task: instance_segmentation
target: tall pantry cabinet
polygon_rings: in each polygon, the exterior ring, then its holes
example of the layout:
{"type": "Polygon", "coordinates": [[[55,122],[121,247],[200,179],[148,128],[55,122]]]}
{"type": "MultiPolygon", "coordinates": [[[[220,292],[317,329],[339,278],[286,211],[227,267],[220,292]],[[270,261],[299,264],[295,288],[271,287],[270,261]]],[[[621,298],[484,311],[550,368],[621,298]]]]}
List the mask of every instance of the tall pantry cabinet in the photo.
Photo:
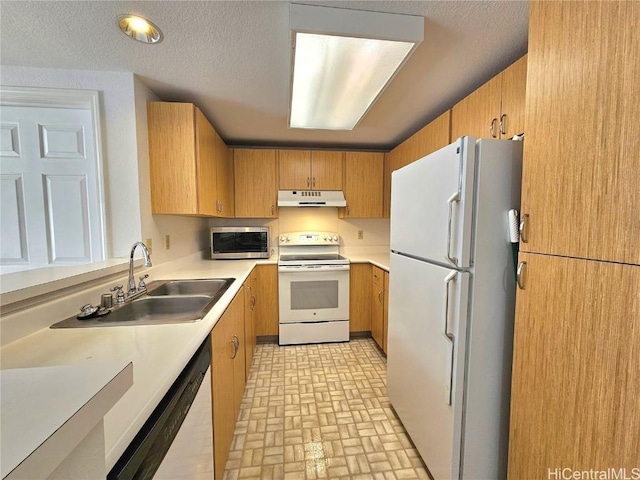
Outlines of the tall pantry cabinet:
{"type": "Polygon", "coordinates": [[[509,455],[509,479],[548,478],[549,473],[567,468],[572,471],[625,469],[628,476],[640,463],[640,288],[640,200],[638,195],[640,180],[640,61],[640,34],[640,2],[531,2],[525,121],[526,138],[524,148],[522,211],[524,221],[520,255],[521,287],[517,292],[509,455]]]}

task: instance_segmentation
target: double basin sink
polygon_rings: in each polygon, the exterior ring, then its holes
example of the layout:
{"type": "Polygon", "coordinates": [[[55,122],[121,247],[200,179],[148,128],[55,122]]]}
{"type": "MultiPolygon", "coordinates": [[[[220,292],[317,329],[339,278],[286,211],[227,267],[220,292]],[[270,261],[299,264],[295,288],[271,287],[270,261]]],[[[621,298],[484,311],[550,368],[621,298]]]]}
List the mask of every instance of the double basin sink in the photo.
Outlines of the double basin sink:
{"type": "Polygon", "coordinates": [[[231,278],[222,279],[184,280],[170,280],[150,282],[147,286],[147,293],[143,296],[111,309],[110,314],[101,309],[98,315],[91,318],[80,320],[75,317],[70,318],[52,325],[51,328],[75,328],[90,327],[152,325],[174,323],[192,322],[202,319],[228,289],[235,279],[231,278]]]}

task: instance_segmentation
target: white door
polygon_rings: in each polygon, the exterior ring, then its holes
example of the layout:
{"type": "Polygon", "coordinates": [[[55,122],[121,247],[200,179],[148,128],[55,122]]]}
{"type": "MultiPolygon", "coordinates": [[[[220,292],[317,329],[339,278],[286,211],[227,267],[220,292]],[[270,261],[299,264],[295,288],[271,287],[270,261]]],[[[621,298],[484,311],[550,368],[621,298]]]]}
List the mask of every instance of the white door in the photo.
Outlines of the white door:
{"type": "Polygon", "coordinates": [[[103,224],[101,214],[95,141],[90,110],[79,108],[51,108],[2,106],[0,131],[1,227],[0,260],[3,272],[53,265],[66,265],[96,262],[104,259],[103,224]]]}
{"type": "Polygon", "coordinates": [[[464,375],[467,310],[469,286],[469,274],[392,253],[390,260],[390,272],[387,368],[387,390],[390,401],[435,480],[458,478],[460,461],[461,422],[464,375]]]}
{"type": "Polygon", "coordinates": [[[391,250],[461,268],[469,267],[471,262],[471,235],[475,157],[475,139],[471,137],[462,137],[452,144],[433,153],[392,173],[391,212],[391,250]]]}

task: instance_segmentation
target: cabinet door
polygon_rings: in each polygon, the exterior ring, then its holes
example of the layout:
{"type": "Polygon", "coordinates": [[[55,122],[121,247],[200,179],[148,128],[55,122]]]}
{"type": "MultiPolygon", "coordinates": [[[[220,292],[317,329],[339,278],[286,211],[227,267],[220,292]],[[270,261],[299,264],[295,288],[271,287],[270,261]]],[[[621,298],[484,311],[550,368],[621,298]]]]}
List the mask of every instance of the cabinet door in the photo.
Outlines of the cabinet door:
{"type": "Polygon", "coordinates": [[[232,357],[234,348],[231,341],[231,326],[232,320],[226,311],[220,320],[216,324],[211,333],[212,345],[212,406],[214,445],[214,462],[215,478],[222,478],[233,436],[236,418],[234,413],[235,409],[234,387],[233,378],[234,365],[232,357]]]}
{"type": "Polygon", "coordinates": [[[396,147],[390,153],[390,166],[392,172],[435,151],[449,144],[451,139],[451,110],[448,110],[442,114],[396,147]]]}
{"type": "Polygon", "coordinates": [[[277,265],[259,265],[254,268],[255,276],[255,305],[254,312],[257,336],[277,336],[279,332],[278,288],[278,280],[277,265]]]}
{"type": "Polygon", "coordinates": [[[640,344],[640,267],[603,262],[521,253],[520,260],[526,262],[525,289],[517,291],[509,447],[509,479],[550,478],[547,472],[568,467],[574,470],[603,470],[611,465],[617,470],[626,467],[629,476],[632,468],[638,466],[640,447],[640,344]]]}
{"type": "Polygon", "coordinates": [[[391,173],[396,170],[425,156],[441,148],[446,146],[450,143],[451,115],[451,110],[448,110],[403,142],[390,152],[385,160],[384,183],[384,218],[390,218],[391,173]]]}
{"type": "Polygon", "coordinates": [[[216,132],[216,165],[217,187],[217,198],[219,205],[218,215],[224,217],[234,217],[234,187],[233,164],[233,159],[230,151],[220,136],[216,132]]]}
{"type": "Polygon", "coordinates": [[[383,318],[383,343],[382,348],[383,352],[387,353],[388,337],[388,321],[389,299],[389,273],[385,271],[384,274],[384,295],[383,318]]]}
{"type": "Polygon", "coordinates": [[[152,214],[183,214],[196,215],[198,210],[196,167],[195,117],[193,104],[183,103],[147,102],[147,112],[149,147],[150,179],[152,214]]]}
{"type": "Polygon", "coordinates": [[[498,138],[499,132],[499,119],[501,91],[501,75],[497,75],[458,103],[452,108],[451,129],[451,137],[452,141],[462,136],[473,136],[477,138],[498,138]]]}
{"type": "MultiPolygon", "coordinates": [[[[381,349],[384,343],[383,324],[383,304],[384,300],[383,296],[384,294],[382,285],[372,280],[371,285],[371,335],[381,349]]],[[[374,273],[377,267],[373,267],[374,273]]]]}
{"type": "Polygon", "coordinates": [[[500,133],[500,138],[507,139],[525,132],[524,125],[524,116],[526,92],[527,57],[526,55],[504,70],[501,74],[502,79],[501,100],[500,133]]]}
{"type": "Polygon", "coordinates": [[[311,152],[308,150],[278,150],[279,190],[308,190],[312,188],[311,181],[311,152]]]}
{"type": "Polygon", "coordinates": [[[233,342],[235,342],[233,364],[234,413],[233,414],[234,424],[237,419],[246,383],[245,369],[246,363],[246,341],[244,317],[244,309],[245,295],[242,289],[236,295],[227,310],[229,316],[231,321],[231,337],[233,342]]]}
{"type": "Polygon", "coordinates": [[[243,285],[244,295],[244,312],[246,345],[245,354],[245,377],[248,380],[254,354],[256,342],[254,315],[255,297],[253,293],[253,283],[254,273],[252,273],[245,281],[243,285]]]}
{"type": "Polygon", "coordinates": [[[350,297],[349,308],[350,332],[371,332],[371,265],[367,263],[353,263],[350,267],[350,297]]]}
{"type": "Polygon", "coordinates": [[[313,190],[332,190],[334,191],[343,189],[343,161],[344,153],[339,151],[312,151],[311,154],[311,185],[313,190]]]}
{"type": "Polygon", "coordinates": [[[347,203],[346,208],[341,209],[341,216],[348,218],[383,218],[383,189],[384,153],[360,152],[347,152],[345,156],[345,195],[347,203]]]}
{"type": "Polygon", "coordinates": [[[640,20],[640,2],[532,2],[530,8],[530,19],[526,114],[527,128],[523,162],[522,213],[528,214],[526,242],[521,244],[521,250],[626,263],[640,264],[640,222],[638,194],[640,179],[638,156],[640,149],[640,62],[633,60],[640,56],[640,36],[637,31],[640,20]]]}
{"type": "Polygon", "coordinates": [[[218,135],[199,109],[195,108],[196,141],[197,187],[197,192],[198,204],[197,213],[200,215],[214,216],[218,214],[217,203],[218,198],[217,191],[216,151],[218,147],[216,144],[216,138],[218,135]]]}
{"type": "Polygon", "coordinates": [[[276,201],[277,197],[276,166],[276,151],[269,149],[234,149],[235,215],[239,218],[269,218],[277,216],[276,201]]]}

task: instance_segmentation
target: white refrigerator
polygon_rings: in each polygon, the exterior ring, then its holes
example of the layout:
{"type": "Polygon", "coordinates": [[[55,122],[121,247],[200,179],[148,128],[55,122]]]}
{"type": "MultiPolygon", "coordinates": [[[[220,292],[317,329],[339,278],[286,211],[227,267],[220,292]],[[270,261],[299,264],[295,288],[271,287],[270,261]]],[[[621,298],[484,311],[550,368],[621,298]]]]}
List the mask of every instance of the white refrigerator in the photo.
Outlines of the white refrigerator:
{"type": "Polygon", "coordinates": [[[392,176],[391,211],[391,246],[388,331],[388,369],[387,388],[390,401],[434,479],[506,479],[513,326],[515,303],[515,269],[509,235],[508,210],[519,209],[521,180],[522,142],[506,140],[476,140],[472,137],[461,137],[456,142],[394,172],[392,176]]]}

